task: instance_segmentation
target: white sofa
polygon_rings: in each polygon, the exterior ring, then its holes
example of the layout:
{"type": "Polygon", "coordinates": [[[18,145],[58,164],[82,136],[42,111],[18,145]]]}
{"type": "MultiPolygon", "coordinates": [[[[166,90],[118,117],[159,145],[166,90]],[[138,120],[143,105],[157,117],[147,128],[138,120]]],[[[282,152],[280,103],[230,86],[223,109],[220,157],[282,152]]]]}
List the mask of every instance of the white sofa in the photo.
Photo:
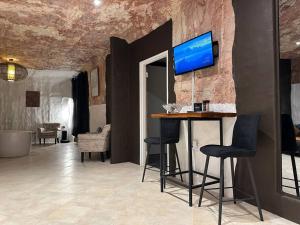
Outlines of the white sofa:
{"type": "Polygon", "coordinates": [[[31,147],[32,132],[30,131],[21,131],[7,130],[3,130],[5,131],[0,131],[0,157],[6,157],[4,158],[15,157],[20,157],[28,155],[30,153],[31,147]]]}

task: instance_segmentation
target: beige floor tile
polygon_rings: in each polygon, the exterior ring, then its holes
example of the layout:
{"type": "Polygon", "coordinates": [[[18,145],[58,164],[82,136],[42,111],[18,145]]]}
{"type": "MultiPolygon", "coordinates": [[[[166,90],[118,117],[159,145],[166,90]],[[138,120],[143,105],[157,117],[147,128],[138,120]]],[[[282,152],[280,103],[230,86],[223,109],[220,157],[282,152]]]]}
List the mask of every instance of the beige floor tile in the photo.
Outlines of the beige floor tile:
{"type": "MultiPolygon", "coordinates": [[[[194,207],[187,207],[187,190],[168,184],[165,194],[159,192],[158,173],[147,171],[146,182],[140,183],[142,169],[138,166],[130,163],[112,165],[108,162],[104,163],[94,160],[86,160],[84,164],[80,162],[79,155],[75,144],[56,144],[58,145],[35,146],[28,157],[12,159],[0,159],[0,191],[1,195],[0,214],[0,225],[68,225],[72,224],[81,225],[202,225],[213,225],[217,223],[218,207],[216,203],[205,196],[203,207],[197,208],[198,196],[194,197],[194,207]]],[[[243,203],[239,205],[226,204],[224,208],[223,225],[248,225],[261,224],[292,225],[293,223],[264,211],[265,220],[264,224],[258,220],[256,207],[243,203]]]]}

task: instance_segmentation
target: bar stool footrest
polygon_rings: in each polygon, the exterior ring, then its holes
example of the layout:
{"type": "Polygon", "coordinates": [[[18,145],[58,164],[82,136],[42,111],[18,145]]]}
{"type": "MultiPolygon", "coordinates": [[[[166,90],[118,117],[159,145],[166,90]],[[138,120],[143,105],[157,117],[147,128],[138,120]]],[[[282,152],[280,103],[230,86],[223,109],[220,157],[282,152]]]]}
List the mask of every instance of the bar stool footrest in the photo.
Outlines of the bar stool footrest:
{"type": "MultiPolygon", "coordinates": [[[[223,200],[222,198],[222,202],[233,202],[233,201],[235,202],[240,201],[238,202],[244,201],[255,200],[255,197],[253,196],[248,195],[250,196],[246,198],[236,199],[232,198],[234,199],[227,199],[223,200]]],[[[203,190],[205,191],[213,197],[218,200],[220,199],[209,191],[212,190],[216,190],[220,188],[212,188],[210,189],[203,190]]],[[[223,188],[225,189],[229,189],[233,187],[226,187],[228,188],[223,188]]]]}

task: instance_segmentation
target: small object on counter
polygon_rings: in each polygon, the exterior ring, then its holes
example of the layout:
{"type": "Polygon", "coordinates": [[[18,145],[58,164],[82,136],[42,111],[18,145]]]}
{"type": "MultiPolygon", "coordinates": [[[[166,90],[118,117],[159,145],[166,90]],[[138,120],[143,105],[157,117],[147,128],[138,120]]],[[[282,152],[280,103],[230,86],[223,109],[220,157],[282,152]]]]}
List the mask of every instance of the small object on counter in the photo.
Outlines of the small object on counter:
{"type": "Polygon", "coordinates": [[[210,101],[208,100],[204,100],[203,103],[203,111],[207,111],[205,112],[209,111],[209,107],[210,101]]]}
{"type": "Polygon", "coordinates": [[[163,107],[166,111],[171,112],[172,112],[173,108],[172,108],[171,104],[166,104],[164,105],[163,106],[163,107]]]}
{"type": "Polygon", "coordinates": [[[181,111],[182,107],[181,105],[176,104],[172,103],[174,104],[167,104],[163,105],[163,108],[170,113],[179,113],[181,111]]]}
{"type": "Polygon", "coordinates": [[[194,112],[194,110],[193,105],[185,105],[187,106],[182,106],[182,110],[181,108],[180,113],[183,113],[194,112]]]}
{"type": "Polygon", "coordinates": [[[194,112],[202,112],[203,108],[203,103],[194,103],[194,112]]]}

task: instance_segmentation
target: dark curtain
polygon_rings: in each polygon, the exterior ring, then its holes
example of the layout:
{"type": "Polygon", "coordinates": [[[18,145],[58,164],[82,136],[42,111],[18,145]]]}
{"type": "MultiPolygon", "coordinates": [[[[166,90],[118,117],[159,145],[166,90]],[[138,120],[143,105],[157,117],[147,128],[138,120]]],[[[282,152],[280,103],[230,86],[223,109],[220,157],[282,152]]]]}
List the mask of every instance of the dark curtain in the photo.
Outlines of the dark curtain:
{"type": "Polygon", "coordinates": [[[291,87],[292,81],[291,60],[289,59],[280,59],[279,68],[280,69],[279,72],[280,77],[279,78],[280,98],[280,102],[281,114],[291,114],[291,87]]]}
{"type": "Polygon", "coordinates": [[[88,73],[86,72],[81,72],[81,73],[72,79],[72,94],[74,103],[73,130],[72,135],[76,137],[79,134],[85,133],[89,132],[89,92],[88,77],[88,73]]]}

